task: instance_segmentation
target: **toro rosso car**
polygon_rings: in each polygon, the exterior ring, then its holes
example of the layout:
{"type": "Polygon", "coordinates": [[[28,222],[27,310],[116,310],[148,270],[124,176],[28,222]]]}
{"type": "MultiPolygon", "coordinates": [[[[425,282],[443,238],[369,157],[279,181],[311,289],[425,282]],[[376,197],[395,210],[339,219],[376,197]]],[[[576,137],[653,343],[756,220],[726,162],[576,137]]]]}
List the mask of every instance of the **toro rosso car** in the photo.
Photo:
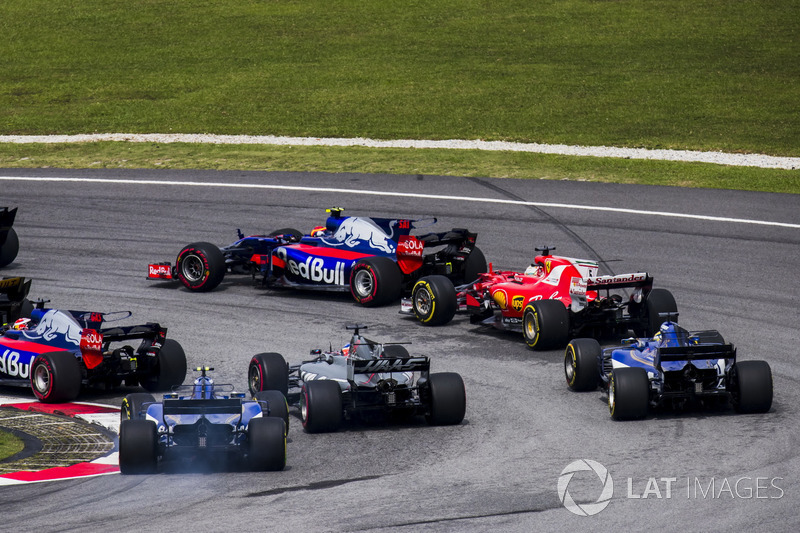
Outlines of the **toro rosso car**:
{"type": "Polygon", "coordinates": [[[246,459],[248,467],[255,471],[282,470],[286,463],[286,441],[288,410],[285,397],[278,391],[265,391],[257,394],[255,400],[245,400],[245,393],[235,393],[233,385],[216,383],[206,374],[214,368],[199,367],[200,376],[190,385],[177,387],[170,393],[163,395],[163,402],[156,402],[152,394],[140,393],[127,395],[122,401],[119,448],[119,465],[122,474],[136,474],[155,473],[159,460],[188,459],[212,460],[221,458],[246,459]]]}
{"type": "Polygon", "coordinates": [[[46,308],[44,300],[34,304],[25,298],[31,285],[22,278],[0,279],[0,310],[3,320],[0,330],[0,385],[31,386],[36,397],[43,402],[54,403],[75,400],[82,387],[99,386],[106,388],[120,385],[124,381],[129,385],[138,383],[148,390],[164,390],[183,382],[186,370],[185,354],[179,342],[166,338],[167,329],[155,323],[131,326],[102,327],[105,323],[131,317],[131,312],[104,313],[89,311],[74,311],[46,308]],[[138,340],[138,346],[134,347],[125,343],[138,340]]]}
{"type": "Polygon", "coordinates": [[[581,338],[572,340],[566,348],[564,362],[567,385],[572,391],[589,391],[601,387],[608,392],[608,404],[612,418],[616,420],[636,419],[645,417],[649,409],[663,406],[677,408],[690,404],[716,404],[731,401],[736,410],[743,413],[763,413],[770,409],[773,396],[773,386],[771,370],[767,362],[755,360],[737,361],[734,344],[725,343],[720,333],[715,330],[690,332],[671,321],[666,321],[652,338],[626,338],[621,346],[602,349],[595,339],[581,338]]]}
{"type": "Polygon", "coordinates": [[[18,237],[12,226],[14,222],[17,210],[16,208],[10,209],[7,207],[0,207],[0,268],[4,267],[13,262],[17,255],[19,247],[18,237]]]}
{"type": "Polygon", "coordinates": [[[675,301],[670,291],[652,288],[653,278],[644,272],[616,275],[598,276],[598,262],[551,255],[552,247],[535,248],[541,253],[524,273],[509,271],[494,271],[489,264],[489,272],[479,274],[475,281],[456,287],[449,279],[435,275],[423,277],[412,287],[411,297],[402,299],[401,313],[413,315],[424,325],[440,325],[448,323],[458,311],[468,314],[472,323],[504,330],[521,331],[526,344],[533,349],[542,350],[564,347],[570,338],[579,335],[597,337],[614,334],[624,334],[630,329],[645,335],[652,335],[660,325],[659,313],[678,311],[675,301]],[[620,289],[632,289],[628,297],[611,292],[620,289]]]}
{"type": "Polygon", "coordinates": [[[343,216],[341,207],[327,210],[330,214],[324,226],[316,227],[309,236],[290,228],[280,229],[267,235],[245,236],[239,231],[238,241],[221,248],[206,242],[193,243],[183,248],[178,255],[174,266],[169,262],[149,264],[148,277],[152,279],[179,279],[190,291],[208,291],[220,284],[226,273],[258,275],[264,285],[331,291],[350,291],[356,301],[365,306],[383,305],[395,301],[422,276],[435,274],[442,275],[458,284],[477,279],[478,273],[486,271],[486,260],[475,244],[476,234],[457,227],[447,232],[412,236],[410,230],[421,226],[422,220],[376,218],[343,216]]]}
{"type": "Polygon", "coordinates": [[[289,367],[282,355],[275,353],[255,354],[249,365],[249,386],[251,393],[258,395],[265,390],[276,389],[286,394],[289,404],[299,407],[304,430],[311,433],[336,431],[344,421],[357,417],[396,415],[405,416],[424,415],[431,425],[452,425],[461,423],[465,415],[466,401],[464,382],[458,373],[430,373],[430,360],[424,356],[411,356],[402,344],[381,344],[363,337],[360,332],[364,325],[346,326],[354,331],[350,343],[338,351],[313,350],[314,359],[289,367]]]}

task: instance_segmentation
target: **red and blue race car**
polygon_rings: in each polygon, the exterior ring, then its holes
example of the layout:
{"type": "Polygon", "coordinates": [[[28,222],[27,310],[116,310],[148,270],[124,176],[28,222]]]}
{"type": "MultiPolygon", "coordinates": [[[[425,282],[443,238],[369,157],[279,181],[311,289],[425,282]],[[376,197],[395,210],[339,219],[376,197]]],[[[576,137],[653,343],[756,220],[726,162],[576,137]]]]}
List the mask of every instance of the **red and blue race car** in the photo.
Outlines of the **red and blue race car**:
{"type": "Polygon", "coordinates": [[[384,305],[395,301],[422,276],[443,275],[457,285],[475,280],[486,268],[486,261],[481,251],[475,245],[476,234],[457,227],[446,232],[411,235],[411,230],[436,222],[436,218],[423,220],[344,216],[341,208],[332,208],[324,226],[315,227],[307,236],[292,228],[279,229],[267,235],[244,236],[239,230],[238,241],[222,248],[206,242],[198,242],[185,246],[178,255],[174,266],[168,262],[149,264],[148,277],[152,279],[179,280],[191,291],[210,291],[219,285],[227,273],[260,276],[264,285],[328,291],[349,291],[357,302],[366,306],[384,305]]]}

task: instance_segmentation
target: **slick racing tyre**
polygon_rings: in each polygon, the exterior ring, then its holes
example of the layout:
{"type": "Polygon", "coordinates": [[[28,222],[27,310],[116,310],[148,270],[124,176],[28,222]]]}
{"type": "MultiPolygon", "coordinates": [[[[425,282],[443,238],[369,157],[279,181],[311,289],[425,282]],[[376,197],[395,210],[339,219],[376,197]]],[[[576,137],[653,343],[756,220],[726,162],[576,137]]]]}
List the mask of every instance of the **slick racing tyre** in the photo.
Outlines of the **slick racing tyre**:
{"type": "Polygon", "coordinates": [[[559,300],[540,300],[529,303],[525,308],[523,314],[523,336],[527,345],[534,350],[546,350],[563,347],[568,341],[569,335],[569,311],[559,300]]]}
{"type": "Polygon", "coordinates": [[[146,416],[146,412],[147,404],[155,403],[155,399],[150,393],[133,393],[125,396],[122,401],[120,412],[120,422],[127,420],[144,420],[146,416]]]}
{"type": "Polygon", "coordinates": [[[429,374],[428,386],[429,405],[426,417],[427,422],[432,425],[453,425],[460,424],[465,416],[466,404],[466,396],[463,380],[459,374],[449,372],[429,374]]]}
{"type": "Polygon", "coordinates": [[[285,397],[288,393],[288,387],[289,375],[288,366],[283,356],[278,353],[261,353],[253,356],[249,364],[248,373],[248,385],[250,392],[253,396],[262,391],[268,391],[272,390],[281,392],[285,397]]]}
{"type": "Polygon", "coordinates": [[[17,234],[13,228],[9,228],[5,242],[0,245],[0,267],[5,267],[14,261],[18,253],[19,247],[19,243],[17,234]]]}
{"type": "Polygon", "coordinates": [[[151,474],[156,472],[157,464],[157,432],[155,422],[146,420],[123,420],[120,425],[119,450],[119,465],[121,474],[151,474]]]}
{"type": "Polygon", "coordinates": [[[481,273],[485,273],[487,270],[487,263],[483,252],[475,246],[472,251],[466,259],[464,265],[463,277],[457,282],[460,284],[472,283],[476,281],[481,273]]]}
{"type": "Polygon", "coordinates": [[[320,380],[306,382],[303,386],[300,403],[301,411],[301,417],[304,429],[309,433],[337,432],[342,420],[342,398],[341,389],[337,381],[320,380]]]}
{"type": "Polygon", "coordinates": [[[263,416],[281,418],[284,422],[287,433],[289,429],[289,415],[287,399],[281,391],[273,390],[258,391],[253,397],[262,405],[262,412],[263,416]]]}
{"type": "Polygon", "coordinates": [[[176,261],[176,270],[178,279],[191,291],[204,292],[212,290],[222,282],[227,269],[224,256],[220,248],[208,242],[198,242],[185,246],[179,254],[176,261]]]}
{"type": "Polygon", "coordinates": [[[649,404],[649,381],[646,371],[642,368],[634,367],[619,368],[612,371],[608,394],[608,400],[611,417],[615,420],[627,420],[640,419],[646,416],[649,404]]]}
{"type": "Polygon", "coordinates": [[[268,237],[281,237],[285,240],[289,242],[299,242],[304,234],[298,230],[293,228],[283,228],[274,231],[268,234],[268,237]]]}
{"type": "Polygon", "coordinates": [[[248,461],[250,468],[254,471],[279,471],[284,469],[286,464],[286,432],[284,423],[280,418],[272,417],[262,418],[252,418],[248,425],[248,461]]]}
{"type": "Polygon", "coordinates": [[[351,293],[356,302],[367,307],[372,307],[390,304],[400,298],[402,287],[402,274],[397,264],[387,257],[370,257],[357,261],[351,271],[349,282],[351,293]]]}
{"type": "Polygon", "coordinates": [[[38,399],[45,403],[53,403],[68,402],[76,399],[80,391],[82,380],[80,364],[73,353],[65,351],[43,353],[36,357],[30,367],[30,380],[33,392],[38,399]]]}
{"type": "MultiPolygon", "coordinates": [[[[671,292],[665,289],[652,289],[648,295],[645,302],[645,310],[644,321],[646,325],[645,337],[651,337],[657,333],[662,323],[666,321],[666,317],[660,316],[664,313],[677,313],[677,304],[671,292]]],[[[674,316],[670,318],[673,322],[678,322],[678,317],[674,316]]]]}
{"type": "Polygon", "coordinates": [[[578,392],[595,390],[598,386],[600,357],[602,353],[600,345],[597,340],[589,338],[580,338],[571,340],[565,351],[564,364],[566,381],[569,389],[578,392]]]}
{"type": "Polygon", "coordinates": [[[140,380],[142,387],[151,392],[171,390],[173,386],[181,385],[185,379],[187,366],[185,354],[181,344],[172,339],[166,339],[158,353],[158,363],[152,374],[140,380]]]}
{"type": "Polygon", "coordinates": [[[420,278],[413,287],[411,296],[412,308],[415,316],[423,325],[432,326],[442,325],[451,321],[457,311],[457,295],[453,283],[446,277],[439,274],[420,278]]]}
{"type": "Polygon", "coordinates": [[[387,345],[384,345],[384,348],[382,358],[408,358],[410,355],[407,349],[403,345],[395,344],[391,344],[387,345]]]}
{"type": "Polygon", "coordinates": [[[773,383],[771,369],[768,362],[757,360],[755,361],[740,361],[735,363],[731,371],[730,387],[732,394],[733,405],[736,411],[742,413],[766,413],[771,407],[773,396],[773,383]]]}

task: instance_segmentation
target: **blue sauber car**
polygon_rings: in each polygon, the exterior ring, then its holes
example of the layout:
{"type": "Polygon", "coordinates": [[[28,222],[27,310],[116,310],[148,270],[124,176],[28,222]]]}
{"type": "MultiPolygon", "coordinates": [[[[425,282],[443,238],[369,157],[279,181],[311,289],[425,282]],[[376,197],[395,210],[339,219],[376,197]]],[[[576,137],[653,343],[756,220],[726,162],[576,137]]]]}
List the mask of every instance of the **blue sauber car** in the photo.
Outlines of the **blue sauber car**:
{"type": "Polygon", "coordinates": [[[44,300],[33,304],[27,297],[31,282],[21,277],[0,279],[0,385],[31,387],[39,401],[51,403],[66,402],[76,399],[83,387],[99,386],[105,389],[119,385],[124,381],[129,385],[139,384],[150,391],[165,390],[184,381],[186,370],[185,352],[177,341],[166,338],[167,329],[155,323],[130,326],[102,327],[105,323],[131,317],[131,312],[104,313],[91,311],[78,311],[46,308],[44,300]],[[139,341],[137,346],[128,345],[129,341],[139,341]]]}
{"type": "Polygon", "coordinates": [[[721,334],[716,330],[688,331],[669,319],[652,338],[626,338],[620,347],[601,348],[595,339],[581,338],[572,340],[566,348],[564,363],[567,386],[574,391],[594,390],[599,386],[607,390],[610,413],[614,420],[644,419],[649,409],[662,406],[679,408],[687,404],[718,404],[730,401],[736,410],[743,413],[761,413],[769,411],[772,403],[773,389],[771,369],[767,362],[758,360],[738,361],[734,344],[725,343],[721,334]]]}
{"type": "Polygon", "coordinates": [[[486,271],[486,261],[480,249],[475,247],[476,234],[458,228],[442,233],[430,233],[415,236],[410,234],[411,230],[435,222],[435,219],[421,220],[343,216],[341,207],[327,210],[330,214],[324,226],[315,227],[308,236],[292,228],[279,229],[267,235],[244,236],[239,230],[237,242],[221,248],[206,242],[199,242],[188,245],[181,250],[174,265],[168,262],[149,264],[148,275],[151,279],[179,280],[191,291],[210,291],[219,285],[227,274],[245,274],[260,278],[264,285],[326,291],[350,291],[356,301],[365,306],[385,305],[396,300],[422,276],[437,274],[448,276],[456,285],[476,279],[479,273],[486,271]]]}
{"type": "Polygon", "coordinates": [[[232,385],[215,383],[206,373],[214,368],[199,367],[200,376],[190,385],[176,387],[173,392],[163,395],[163,402],[157,402],[152,395],[144,393],[129,394],[123,400],[121,408],[119,463],[122,474],[143,474],[156,472],[159,460],[181,459],[188,460],[218,460],[222,456],[232,455],[236,459],[246,458],[249,467],[255,471],[282,470],[286,463],[286,436],[288,428],[288,408],[285,397],[278,391],[263,391],[257,394],[254,400],[245,400],[245,393],[235,393],[232,385]]]}

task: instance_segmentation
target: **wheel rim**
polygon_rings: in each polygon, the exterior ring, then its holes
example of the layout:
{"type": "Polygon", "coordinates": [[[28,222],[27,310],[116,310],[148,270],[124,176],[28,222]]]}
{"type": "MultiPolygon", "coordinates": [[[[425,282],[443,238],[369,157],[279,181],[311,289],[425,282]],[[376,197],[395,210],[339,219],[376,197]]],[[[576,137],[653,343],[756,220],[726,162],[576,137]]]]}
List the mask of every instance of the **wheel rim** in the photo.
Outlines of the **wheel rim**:
{"type": "Polygon", "coordinates": [[[41,364],[36,367],[33,376],[33,384],[37,391],[43,394],[46,393],[49,389],[52,377],[49,370],[46,365],[41,364]]]}
{"type": "Polygon", "coordinates": [[[254,364],[250,369],[249,374],[249,384],[251,391],[257,392],[261,390],[261,378],[259,370],[254,364]]]}
{"type": "Polygon", "coordinates": [[[200,257],[194,254],[191,254],[184,257],[181,263],[181,270],[184,276],[188,281],[193,282],[200,281],[203,277],[205,273],[205,269],[204,264],[200,257]]]}
{"type": "Polygon", "coordinates": [[[363,298],[372,295],[374,288],[374,282],[370,273],[361,269],[354,276],[354,289],[358,296],[363,298]]]}
{"type": "Polygon", "coordinates": [[[414,295],[413,305],[418,314],[422,316],[427,316],[431,313],[432,305],[432,296],[426,288],[419,288],[414,295]]]}
{"type": "Polygon", "coordinates": [[[300,405],[301,413],[301,419],[305,427],[308,421],[308,396],[305,392],[303,396],[303,400],[300,405]]]}
{"type": "Polygon", "coordinates": [[[537,336],[538,330],[536,322],[534,313],[529,312],[525,314],[524,321],[524,330],[526,335],[529,340],[533,340],[537,336]]]}
{"type": "Polygon", "coordinates": [[[568,384],[572,384],[574,380],[575,372],[575,360],[574,356],[572,357],[565,357],[565,372],[568,384]]]}
{"type": "Polygon", "coordinates": [[[613,375],[612,375],[608,393],[608,401],[609,409],[613,415],[615,404],[615,381],[613,375]]]}

